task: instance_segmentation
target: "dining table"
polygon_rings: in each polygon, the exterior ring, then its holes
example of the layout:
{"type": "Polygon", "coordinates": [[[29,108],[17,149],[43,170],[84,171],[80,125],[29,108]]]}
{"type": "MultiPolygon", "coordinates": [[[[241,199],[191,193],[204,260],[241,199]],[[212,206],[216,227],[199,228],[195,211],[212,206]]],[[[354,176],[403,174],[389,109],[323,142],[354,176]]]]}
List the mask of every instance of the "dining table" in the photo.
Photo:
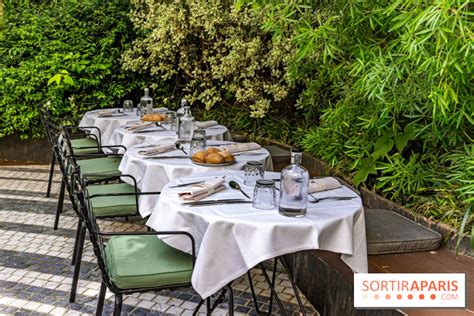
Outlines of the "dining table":
{"type": "MultiPolygon", "coordinates": [[[[147,145],[141,144],[130,147],[125,153],[122,158],[119,168],[122,174],[130,175],[134,177],[138,188],[141,192],[154,192],[161,191],[169,182],[181,177],[210,172],[232,170],[241,170],[250,161],[259,161],[264,165],[264,169],[268,171],[273,171],[273,164],[270,153],[263,147],[254,150],[235,153],[235,162],[223,165],[205,164],[197,164],[190,159],[189,154],[189,144],[184,145],[184,152],[178,149],[150,156],[139,153],[151,147],[147,145]]],[[[146,217],[150,215],[158,202],[159,195],[142,195],[139,199],[139,212],[142,217],[146,217]]],[[[236,143],[227,141],[215,141],[211,140],[207,142],[207,147],[217,147],[236,143]]],[[[122,177],[123,181],[128,183],[133,184],[130,178],[122,177]]],[[[160,143],[161,146],[174,145],[174,142],[167,143],[160,143]]]]}
{"type": "MultiPolygon", "coordinates": [[[[169,141],[178,141],[178,136],[176,131],[171,131],[168,124],[163,124],[162,127],[157,126],[147,129],[133,131],[126,128],[140,122],[140,118],[135,111],[131,112],[125,112],[120,108],[112,108],[108,109],[102,109],[89,111],[84,114],[79,124],[79,128],[89,126],[97,127],[97,129],[90,129],[89,132],[99,138],[102,146],[107,146],[120,145],[128,148],[137,144],[154,144],[169,141]]],[[[222,140],[231,141],[232,137],[227,127],[217,124],[205,128],[207,138],[211,140],[222,140]]],[[[154,109],[153,111],[165,113],[168,109],[164,107],[154,109]]],[[[125,150],[117,148],[117,152],[123,154],[125,150]]],[[[109,148],[104,151],[110,152],[109,148]]],[[[197,122],[197,125],[201,122],[197,122]]]]}
{"type": "MultiPolygon", "coordinates": [[[[160,144],[179,141],[176,131],[170,130],[170,126],[167,124],[157,126],[153,125],[146,129],[132,130],[125,126],[116,128],[109,141],[112,144],[119,144],[129,148],[139,144],[146,145],[160,144]]],[[[214,125],[204,129],[208,140],[213,140],[232,141],[232,137],[227,127],[220,125],[214,125]]],[[[119,153],[123,153],[123,150],[119,150],[119,153]]]]}
{"type": "MultiPolygon", "coordinates": [[[[341,259],[356,273],[366,273],[368,269],[364,215],[364,209],[360,197],[351,189],[343,185],[334,189],[314,193],[310,196],[306,216],[298,218],[280,215],[277,209],[265,210],[254,208],[250,199],[245,198],[240,192],[231,188],[228,183],[235,180],[250,197],[253,193],[255,187],[244,185],[244,171],[227,169],[217,171],[178,177],[163,186],[161,192],[151,210],[151,214],[146,225],[157,231],[186,231],[194,237],[196,243],[197,257],[192,276],[192,286],[202,298],[207,298],[242,275],[261,262],[287,254],[305,250],[320,249],[342,254],[341,259]],[[200,201],[215,201],[205,205],[192,205],[184,203],[178,194],[190,189],[185,184],[214,179],[217,177],[225,177],[225,189],[208,196],[200,201]],[[324,197],[350,197],[345,200],[329,199],[315,200],[324,197]],[[226,203],[230,199],[238,199],[235,203],[226,203]]],[[[171,246],[184,252],[191,253],[189,242],[181,237],[173,236],[161,236],[162,240],[171,246]]],[[[279,184],[280,172],[265,172],[265,179],[275,179],[277,188],[279,184]]]]}
{"type": "Polygon", "coordinates": [[[92,126],[97,127],[101,134],[95,129],[91,129],[89,132],[99,138],[101,143],[103,146],[118,145],[111,142],[111,138],[114,132],[117,128],[125,126],[134,122],[138,122],[140,118],[135,111],[131,112],[123,112],[121,108],[111,108],[109,109],[101,109],[89,111],[84,114],[79,123],[79,128],[87,126],[92,126]]]}

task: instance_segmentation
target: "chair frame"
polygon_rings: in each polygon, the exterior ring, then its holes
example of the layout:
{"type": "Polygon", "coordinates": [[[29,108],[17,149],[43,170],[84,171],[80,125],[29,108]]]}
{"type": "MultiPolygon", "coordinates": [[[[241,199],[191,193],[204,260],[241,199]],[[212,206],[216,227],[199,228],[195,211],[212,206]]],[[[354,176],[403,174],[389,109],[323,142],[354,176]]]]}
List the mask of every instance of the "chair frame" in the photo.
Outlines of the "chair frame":
{"type": "Polygon", "coordinates": [[[103,240],[103,237],[121,236],[166,235],[182,235],[188,237],[191,244],[192,266],[194,269],[196,256],[195,241],[190,233],[183,231],[169,231],[136,233],[132,232],[111,233],[101,232],[91,208],[90,201],[87,196],[86,185],[80,174],[79,169],[75,173],[75,180],[77,187],[75,196],[78,201],[84,222],[89,234],[102,276],[102,281],[98,299],[96,315],[102,315],[103,308],[107,287],[115,296],[115,302],[114,315],[120,315],[122,307],[124,294],[140,293],[152,291],[156,291],[168,289],[171,290],[179,288],[192,286],[191,282],[176,284],[172,284],[163,286],[140,288],[120,289],[110,280],[105,263],[104,252],[106,245],[103,240]]]}

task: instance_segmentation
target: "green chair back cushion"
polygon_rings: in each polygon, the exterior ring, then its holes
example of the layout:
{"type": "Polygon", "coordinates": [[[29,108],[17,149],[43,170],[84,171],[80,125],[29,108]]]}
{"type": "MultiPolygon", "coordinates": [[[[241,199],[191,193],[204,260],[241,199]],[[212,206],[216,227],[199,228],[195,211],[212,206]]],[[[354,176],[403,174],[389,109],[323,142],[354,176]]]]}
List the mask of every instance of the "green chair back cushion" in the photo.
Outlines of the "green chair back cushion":
{"type": "Polygon", "coordinates": [[[134,186],[124,183],[118,183],[120,184],[97,185],[89,185],[87,188],[89,197],[96,194],[127,193],[133,193],[133,195],[119,196],[102,196],[94,197],[90,198],[92,209],[96,217],[120,216],[133,215],[137,214],[138,211],[136,205],[135,191],[134,186]]]}
{"type": "Polygon", "coordinates": [[[71,140],[71,144],[74,150],[74,154],[78,154],[95,153],[99,151],[98,146],[98,145],[95,139],[91,138],[80,138],[78,139],[73,139],[71,140]],[[81,147],[96,147],[94,148],[79,148],[81,147]]]}
{"type": "Polygon", "coordinates": [[[81,169],[83,176],[91,180],[95,179],[99,179],[103,177],[107,177],[120,175],[121,173],[118,169],[121,159],[120,157],[101,157],[97,158],[78,160],[77,162],[81,169]],[[88,174],[97,174],[93,176],[89,176],[88,174]]]}
{"type": "Polygon", "coordinates": [[[192,256],[171,247],[166,244],[154,235],[143,235],[139,236],[112,236],[105,248],[105,259],[109,277],[114,284],[120,289],[149,288],[173,285],[187,284],[191,282],[192,268],[192,256]]]}

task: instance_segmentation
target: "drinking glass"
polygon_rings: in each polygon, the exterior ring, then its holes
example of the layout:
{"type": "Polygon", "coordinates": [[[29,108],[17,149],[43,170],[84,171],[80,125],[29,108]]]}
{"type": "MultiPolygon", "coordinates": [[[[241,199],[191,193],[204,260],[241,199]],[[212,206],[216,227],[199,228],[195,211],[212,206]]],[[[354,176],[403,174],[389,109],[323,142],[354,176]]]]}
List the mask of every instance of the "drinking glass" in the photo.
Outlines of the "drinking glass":
{"type": "Polygon", "coordinates": [[[264,178],[264,166],[263,162],[257,161],[248,161],[246,165],[244,167],[244,184],[248,186],[252,186],[256,184],[256,181],[264,178]]]}
{"type": "Polygon", "coordinates": [[[167,120],[166,118],[166,123],[169,124],[170,128],[168,129],[171,131],[177,131],[177,116],[176,112],[172,111],[167,111],[166,114],[167,120]]]}
{"type": "Polygon", "coordinates": [[[273,180],[263,180],[261,179],[256,181],[256,185],[254,191],[253,200],[252,204],[254,208],[266,210],[272,209],[276,209],[278,204],[277,203],[277,196],[276,192],[275,183],[273,180]]]}
{"type": "Polygon", "coordinates": [[[133,111],[133,101],[131,100],[125,100],[123,105],[123,109],[124,113],[132,113],[133,111]]]}
{"type": "Polygon", "coordinates": [[[201,151],[206,149],[206,134],[205,130],[201,129],[196,129],[193,134],[191,141],[190,147],[190,151],[189,153],[191,157],[196,153],[196,152],[201,151]]]}

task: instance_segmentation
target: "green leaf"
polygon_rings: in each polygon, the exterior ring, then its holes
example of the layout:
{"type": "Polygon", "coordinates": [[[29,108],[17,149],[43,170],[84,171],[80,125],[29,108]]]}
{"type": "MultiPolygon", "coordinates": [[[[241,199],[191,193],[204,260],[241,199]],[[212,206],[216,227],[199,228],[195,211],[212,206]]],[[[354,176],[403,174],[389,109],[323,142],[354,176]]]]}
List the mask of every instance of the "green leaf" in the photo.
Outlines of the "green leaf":
{"type": "Polygon", "coordinates": [[[62,75],[61,74],[57,74],[55,75],[48,80],[48,86],[54,82],[59,86],[61,79],[62,75]]]}
{"type": "Polygon", "coordinates": [[[394,143],[393,139],[390,138],[392,137],[386,136],[381,136],[376,142],[374,146],[374,152],[372,153],[372,157],[376,160],[381,157],[385,156],[393,147],[394,143]]]}
{"type": "Polygon", "coordinates": [[[70,76],[66,75],[62,77],[64,78],[63,79],[65,83],[69,85],[73,85],[74,83],[74,81],[70,76]]]}
{"type": "Polygon", "coordinates": [[[367,159],[362,160],[361,164],[359,168],[359,169],[354,176],[353,180],[355,185],[359,185],[360,183],[365,182],[369,174],[376,174],[376,170],[374,161],[369,158],[365,158],[367,159]]]}

